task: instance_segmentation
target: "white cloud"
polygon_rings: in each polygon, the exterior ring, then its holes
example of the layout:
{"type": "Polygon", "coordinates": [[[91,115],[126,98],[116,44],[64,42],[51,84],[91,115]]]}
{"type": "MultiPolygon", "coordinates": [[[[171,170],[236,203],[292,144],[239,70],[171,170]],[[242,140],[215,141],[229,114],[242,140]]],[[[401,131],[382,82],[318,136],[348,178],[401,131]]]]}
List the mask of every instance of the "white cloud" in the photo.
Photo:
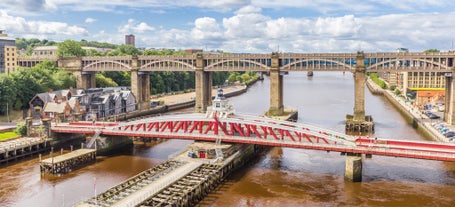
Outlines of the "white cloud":
{"type": "Polygon", "coordinates": [[[141,34],[147,32],[149,32],[155,30],[155,28],[151,26],[144,22],[136,23],[137,22],[133,19],[129,19],[127,23],[128,24],[123,25],[119,27],[118,31],[125,34],[133,33],[137,33],[141,34]]]}
{"type": "Polygon", "coordinates": [[[85,36],[89,34],[87,30],[81,27],[73,25],[69,25],[63,22],[43,21],[29,21],[24,18],[20,17],[16,17],[8,15],[5,11],[0,10],[0,20],[2,29],[6,29],[8,33],[15,34],[21,34],[21,36],[30,35],[37,35],[35,36],[44,35],[54,35],[77,36],[85,36]]]}
{"type": "Polygon", "coordinates": [[[89,24],[94,22],[97,21],[96,19],[92,18],[86,18],[85,21],[85,23],[89,23],[89,24]]]}
{"type": "Polygon", "coordinates": [[[222,35],[220,28],[218,24],[214,18],[206,17],[202,17],[204,18],[199,18],[195,20],[195,25],[191,32],[193,38],[198,39],[219,39],[222,35]]]}

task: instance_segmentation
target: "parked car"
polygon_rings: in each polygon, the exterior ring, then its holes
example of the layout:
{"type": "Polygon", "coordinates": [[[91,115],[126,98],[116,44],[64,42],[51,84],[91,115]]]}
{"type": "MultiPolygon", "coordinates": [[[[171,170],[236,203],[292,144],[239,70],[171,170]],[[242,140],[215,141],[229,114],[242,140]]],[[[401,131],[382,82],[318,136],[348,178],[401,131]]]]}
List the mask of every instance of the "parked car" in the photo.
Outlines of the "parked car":
{"type": "Polygon", "coordinates": [[[428,112],[425,114],[429,117],[427,118],[434,119],[438,119],[441,117],[433,113],[429,112],[428,112]]]}
{"type": "Polygon", "coordinates": [[[443,135],[448,138],[450,138],[455,137],[455,132],[451,131],[448,132],[443,135]]]}

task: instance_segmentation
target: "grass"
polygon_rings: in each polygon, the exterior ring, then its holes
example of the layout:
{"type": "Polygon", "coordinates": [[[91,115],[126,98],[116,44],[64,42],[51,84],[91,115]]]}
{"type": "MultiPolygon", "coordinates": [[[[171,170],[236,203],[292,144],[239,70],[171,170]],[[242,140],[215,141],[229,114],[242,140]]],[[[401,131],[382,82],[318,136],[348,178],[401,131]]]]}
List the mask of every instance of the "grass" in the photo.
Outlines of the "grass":
{"type": "Polygon", "coordinates": [[[13,132],[2,132],[4,133],[0,133],[0,141],[4,141],[10,139],[19,137],[19,135],[13,132]]]}

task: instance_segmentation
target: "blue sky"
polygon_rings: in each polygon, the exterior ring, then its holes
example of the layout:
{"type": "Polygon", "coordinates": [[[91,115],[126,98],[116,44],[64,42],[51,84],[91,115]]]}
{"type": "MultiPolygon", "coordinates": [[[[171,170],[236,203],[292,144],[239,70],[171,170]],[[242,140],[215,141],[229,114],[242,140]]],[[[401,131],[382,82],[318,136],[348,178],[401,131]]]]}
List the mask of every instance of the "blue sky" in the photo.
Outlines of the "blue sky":
{"type": "Polygon", "coordinates": [[[371,52],[389,52],[401,47],[409,48],[412,52],[433,48],[443,51],[451,50],[455,35],[455,0],[337,0],[272,0],[266,1],[258,0],[133,0],[3,0],[0,4],[0,29],[5,30],[12,37],[36,38],[60,41],[68,39],[106,42],[123,44],[125,34],[135,34],[137,47],[186,49],[193,48],[239,52],[269,53],[273,51],[288,52],[353,52],[360,50],[371,52]]]}

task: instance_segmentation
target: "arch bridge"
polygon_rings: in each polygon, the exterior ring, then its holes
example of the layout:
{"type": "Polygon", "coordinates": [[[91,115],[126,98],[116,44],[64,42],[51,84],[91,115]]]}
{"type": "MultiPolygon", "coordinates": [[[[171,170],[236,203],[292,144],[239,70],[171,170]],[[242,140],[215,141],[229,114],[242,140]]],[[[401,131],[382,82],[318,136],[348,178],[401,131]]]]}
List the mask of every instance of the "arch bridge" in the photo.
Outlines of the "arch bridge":
{"type": "Polygon", "coordinates": [[[211,141],[221,140],[223,142],[251,144],[281,147],[297,148],[347,153],[346,166],[346,175],[348,179],[353,180],[361,179],[362,164],[361,155],[376,155],[446,161],[455,161],[455,144],[424,141],[410,141],[391,139],[381,139],[347,135],[334,131],[319,127],[306,124],[275,120],[264,117],[242,115],[238,114],[227,118],[208,117],[203,114],[191,114],[168,115],[128,122],[104,122],[93,125],[92,122],[76,122],[65,124],[52,125],[51,129],[53,133],[101,134],[105,136],[120,136],[153,138],[198,140],[211,141]]]}
{"type": "Polygon", "coordinates": [[[204,112],[211,103],[212,72],[221,71],[248,71],[265,72],[270,74],[270,113],[279,115],[283,113],[283,73],[293,71],[346,71],[354,73],[355,79],[355,98],[354,111],[352,120],[356,123],[368,122],[364,109],[364,89],[366,72],[437,72],[446,73],[446,96],[448,101],[446,107],[445,119],[450,125],[455,119],[455,101],[449,101],[454,99],[455,85],[452,76],[454,65],[455,52],[427,53],[367,53],[359,52],[355,53],[283,53],[261,54],[201,54],[166,56],[112,56],[90,57],[46,57],[41,59],[37,57],[18,57],[18,66],[30,67],[46,59],[50,59],[76,76],[77,88],[92,88],[96,86],[94,73],[101,71],[131,71],[131,77],[132,91],[136,98],[139,108],[149,108],[150,82],[149,73],[157,71],[195,71],[196,95],[195,112],[204,112]]]}

